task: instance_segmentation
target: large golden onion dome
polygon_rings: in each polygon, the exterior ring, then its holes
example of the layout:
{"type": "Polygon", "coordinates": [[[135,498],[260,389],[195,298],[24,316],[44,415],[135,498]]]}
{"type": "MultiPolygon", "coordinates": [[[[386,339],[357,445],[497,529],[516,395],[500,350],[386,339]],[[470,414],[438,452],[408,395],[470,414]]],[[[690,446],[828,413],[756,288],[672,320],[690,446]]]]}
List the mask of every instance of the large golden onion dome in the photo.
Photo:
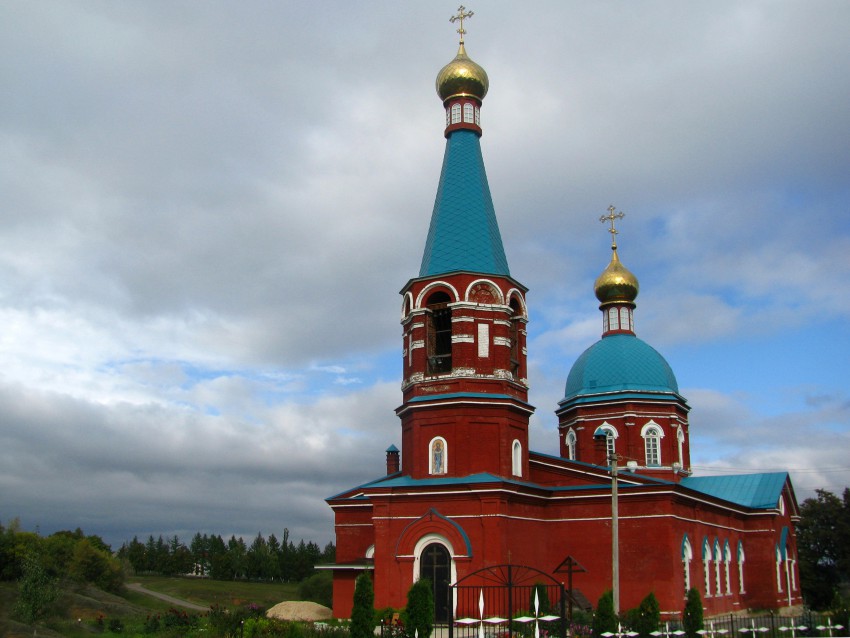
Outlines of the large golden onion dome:
{"type": "Polygon", "coordinates": [[[441,69],[436,78],[436,91],[444,103],[450,98],[468,96],[483,100],[489,88],[489,80],[487,74],[483,68],[468,57],[465,51],[464,45],[461,41],[458,52],[455,58],[441,69]]]}
{"type": "Polygon", "coordinates": [[[594,286],[596,296],[603,306],[620,302],[633,303],[639,293],[639,286],[637,278],[627,269],[623,266],[619,259],[616,248],[613,248],[613,255],[610,263],[596,280],[594,286]]]}

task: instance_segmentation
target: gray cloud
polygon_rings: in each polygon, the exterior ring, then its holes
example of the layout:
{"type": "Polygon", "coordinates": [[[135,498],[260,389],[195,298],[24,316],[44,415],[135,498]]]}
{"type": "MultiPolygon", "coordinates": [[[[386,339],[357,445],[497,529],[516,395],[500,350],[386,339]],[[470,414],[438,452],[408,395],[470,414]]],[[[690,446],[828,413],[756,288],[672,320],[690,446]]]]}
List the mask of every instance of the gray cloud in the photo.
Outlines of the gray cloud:
{"type": "MultiPolygon", "coordinates": [[[[328,540],[333,526],[322,498],[382,473],[384,448],[400,443],[393,409],[399,402],[399,287],[417,273],[443,153],[442,114],[432,80],[456,50],[450,10],[427,2],[399,7],[389,0],[360,5],[344,3],[208,4],[75,2],[11,3],[0,9],[0,279],[0,464],[1,520],[20,515],[26,527],[82,527],[118,543],[137,533],[281,533],[328,540]]],[[[812,474],[806,468],[843,466],[831,451],[828,463],[818,454],[848,434],[846,388],[836,387],[847,357],[848,199],[850,58],[846,36],[847,5],[826,1],[671,6],[668,2],[537,2],[532,8],[501,1],[474,8],[467,49],[490,73],[482,146],[512,273],[530,288],[529,344],[535,450],[557,450],[553,413],[571,363],[602,330],[591,284],[609,258],[607,234],[596,220],[611,202],[628,212],[619,237],[621,258],[642,282],[637,317],[639,335],[663,351],[688,390],[700,466],[797,467],[798,492],[849,481],[848,472],[812,474]]]]}

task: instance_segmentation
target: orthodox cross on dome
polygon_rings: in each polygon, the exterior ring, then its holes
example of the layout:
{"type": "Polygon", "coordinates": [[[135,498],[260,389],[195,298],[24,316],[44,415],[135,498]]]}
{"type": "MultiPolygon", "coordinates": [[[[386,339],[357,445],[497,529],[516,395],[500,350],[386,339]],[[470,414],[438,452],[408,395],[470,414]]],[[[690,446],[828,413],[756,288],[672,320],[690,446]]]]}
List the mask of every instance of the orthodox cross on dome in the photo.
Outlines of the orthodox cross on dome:
{"type": "Polygon", "coordinates": [[[466,32],[463,27],[463,20],[472,17],[475,13],[471,11],[467,12],[465,6],[460,5],[458,9],[458,13],[450,18],[450,22],[455,23],[456,21],[460,21],[459,29],[457,31],[460,35],[460,44],[464,44],[464,36],[466,32]]]}
{"type": "Polygon", "coordinates": [[[615,213],[616,208],[612,205],[607,208],[609,214],[600,217],[600,222],[605,223],[610,222],[610,227],[607,232],[611,233],[612,241],[612,250],[616,250],[617,247],[616,242],[616,235],[619,233],[615,227],[615,219],[624,219],[625,213],[621,211],[615,213]]]}

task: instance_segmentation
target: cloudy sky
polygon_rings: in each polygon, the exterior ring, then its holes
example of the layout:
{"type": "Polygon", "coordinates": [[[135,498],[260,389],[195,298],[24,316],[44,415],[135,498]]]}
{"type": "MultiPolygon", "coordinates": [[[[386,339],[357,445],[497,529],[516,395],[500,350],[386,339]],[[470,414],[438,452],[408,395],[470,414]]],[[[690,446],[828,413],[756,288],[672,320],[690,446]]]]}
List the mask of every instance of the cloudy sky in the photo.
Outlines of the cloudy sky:
{"type": "MultiPolygon", "coordinates": [[[[455,3],[428,2],[11,0],[0,5],[0,520],[20,517],[23,528],[47,533],[78,526],[116,545],[138,534],[282,534],[324,543],[333,538],[331,513],[323,498],[383,474],[385,448],[399,442],[401,338],[399,289],[418,271],[444,150],[444,113],[434,90],[435,75],[456,53],[455,3]]],[[[468,54],[487,70],[492,84],[482,110],[483,152],[512,275],[530,288],[529,351],[533,450],[557,453],[556,410],[571,363],[601,334],[601,318],[591,286],[610,258],[609,237],[599,219],[611,203],[626,212],[619,237],[621,260],[640,279],[636,331],[668,359],[691,406],[693,464],[697,474],[790,469],[800,502],[819,487],[837,491],[850,484],[850,327],[850,4],[843,0],[716,2],[663,1],[503,2],[481,0],[466,25],[468,54]]]]}

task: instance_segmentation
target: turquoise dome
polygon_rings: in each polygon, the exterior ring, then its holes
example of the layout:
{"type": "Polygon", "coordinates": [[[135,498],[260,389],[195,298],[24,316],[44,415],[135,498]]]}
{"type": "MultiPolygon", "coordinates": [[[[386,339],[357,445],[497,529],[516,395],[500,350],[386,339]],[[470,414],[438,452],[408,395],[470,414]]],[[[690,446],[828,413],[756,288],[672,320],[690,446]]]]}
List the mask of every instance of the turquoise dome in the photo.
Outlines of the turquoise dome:
{"type": "Polygon", "coordinates": [[[589,348],[577,359],[568,376],[563,403],[573,401],[582,396],[616,392],[641,393],[662,393],[678,395],[678,385],[672,369],[663,357],[652,347],[635,336],[627,334],[609,334],[589,348]]]}

